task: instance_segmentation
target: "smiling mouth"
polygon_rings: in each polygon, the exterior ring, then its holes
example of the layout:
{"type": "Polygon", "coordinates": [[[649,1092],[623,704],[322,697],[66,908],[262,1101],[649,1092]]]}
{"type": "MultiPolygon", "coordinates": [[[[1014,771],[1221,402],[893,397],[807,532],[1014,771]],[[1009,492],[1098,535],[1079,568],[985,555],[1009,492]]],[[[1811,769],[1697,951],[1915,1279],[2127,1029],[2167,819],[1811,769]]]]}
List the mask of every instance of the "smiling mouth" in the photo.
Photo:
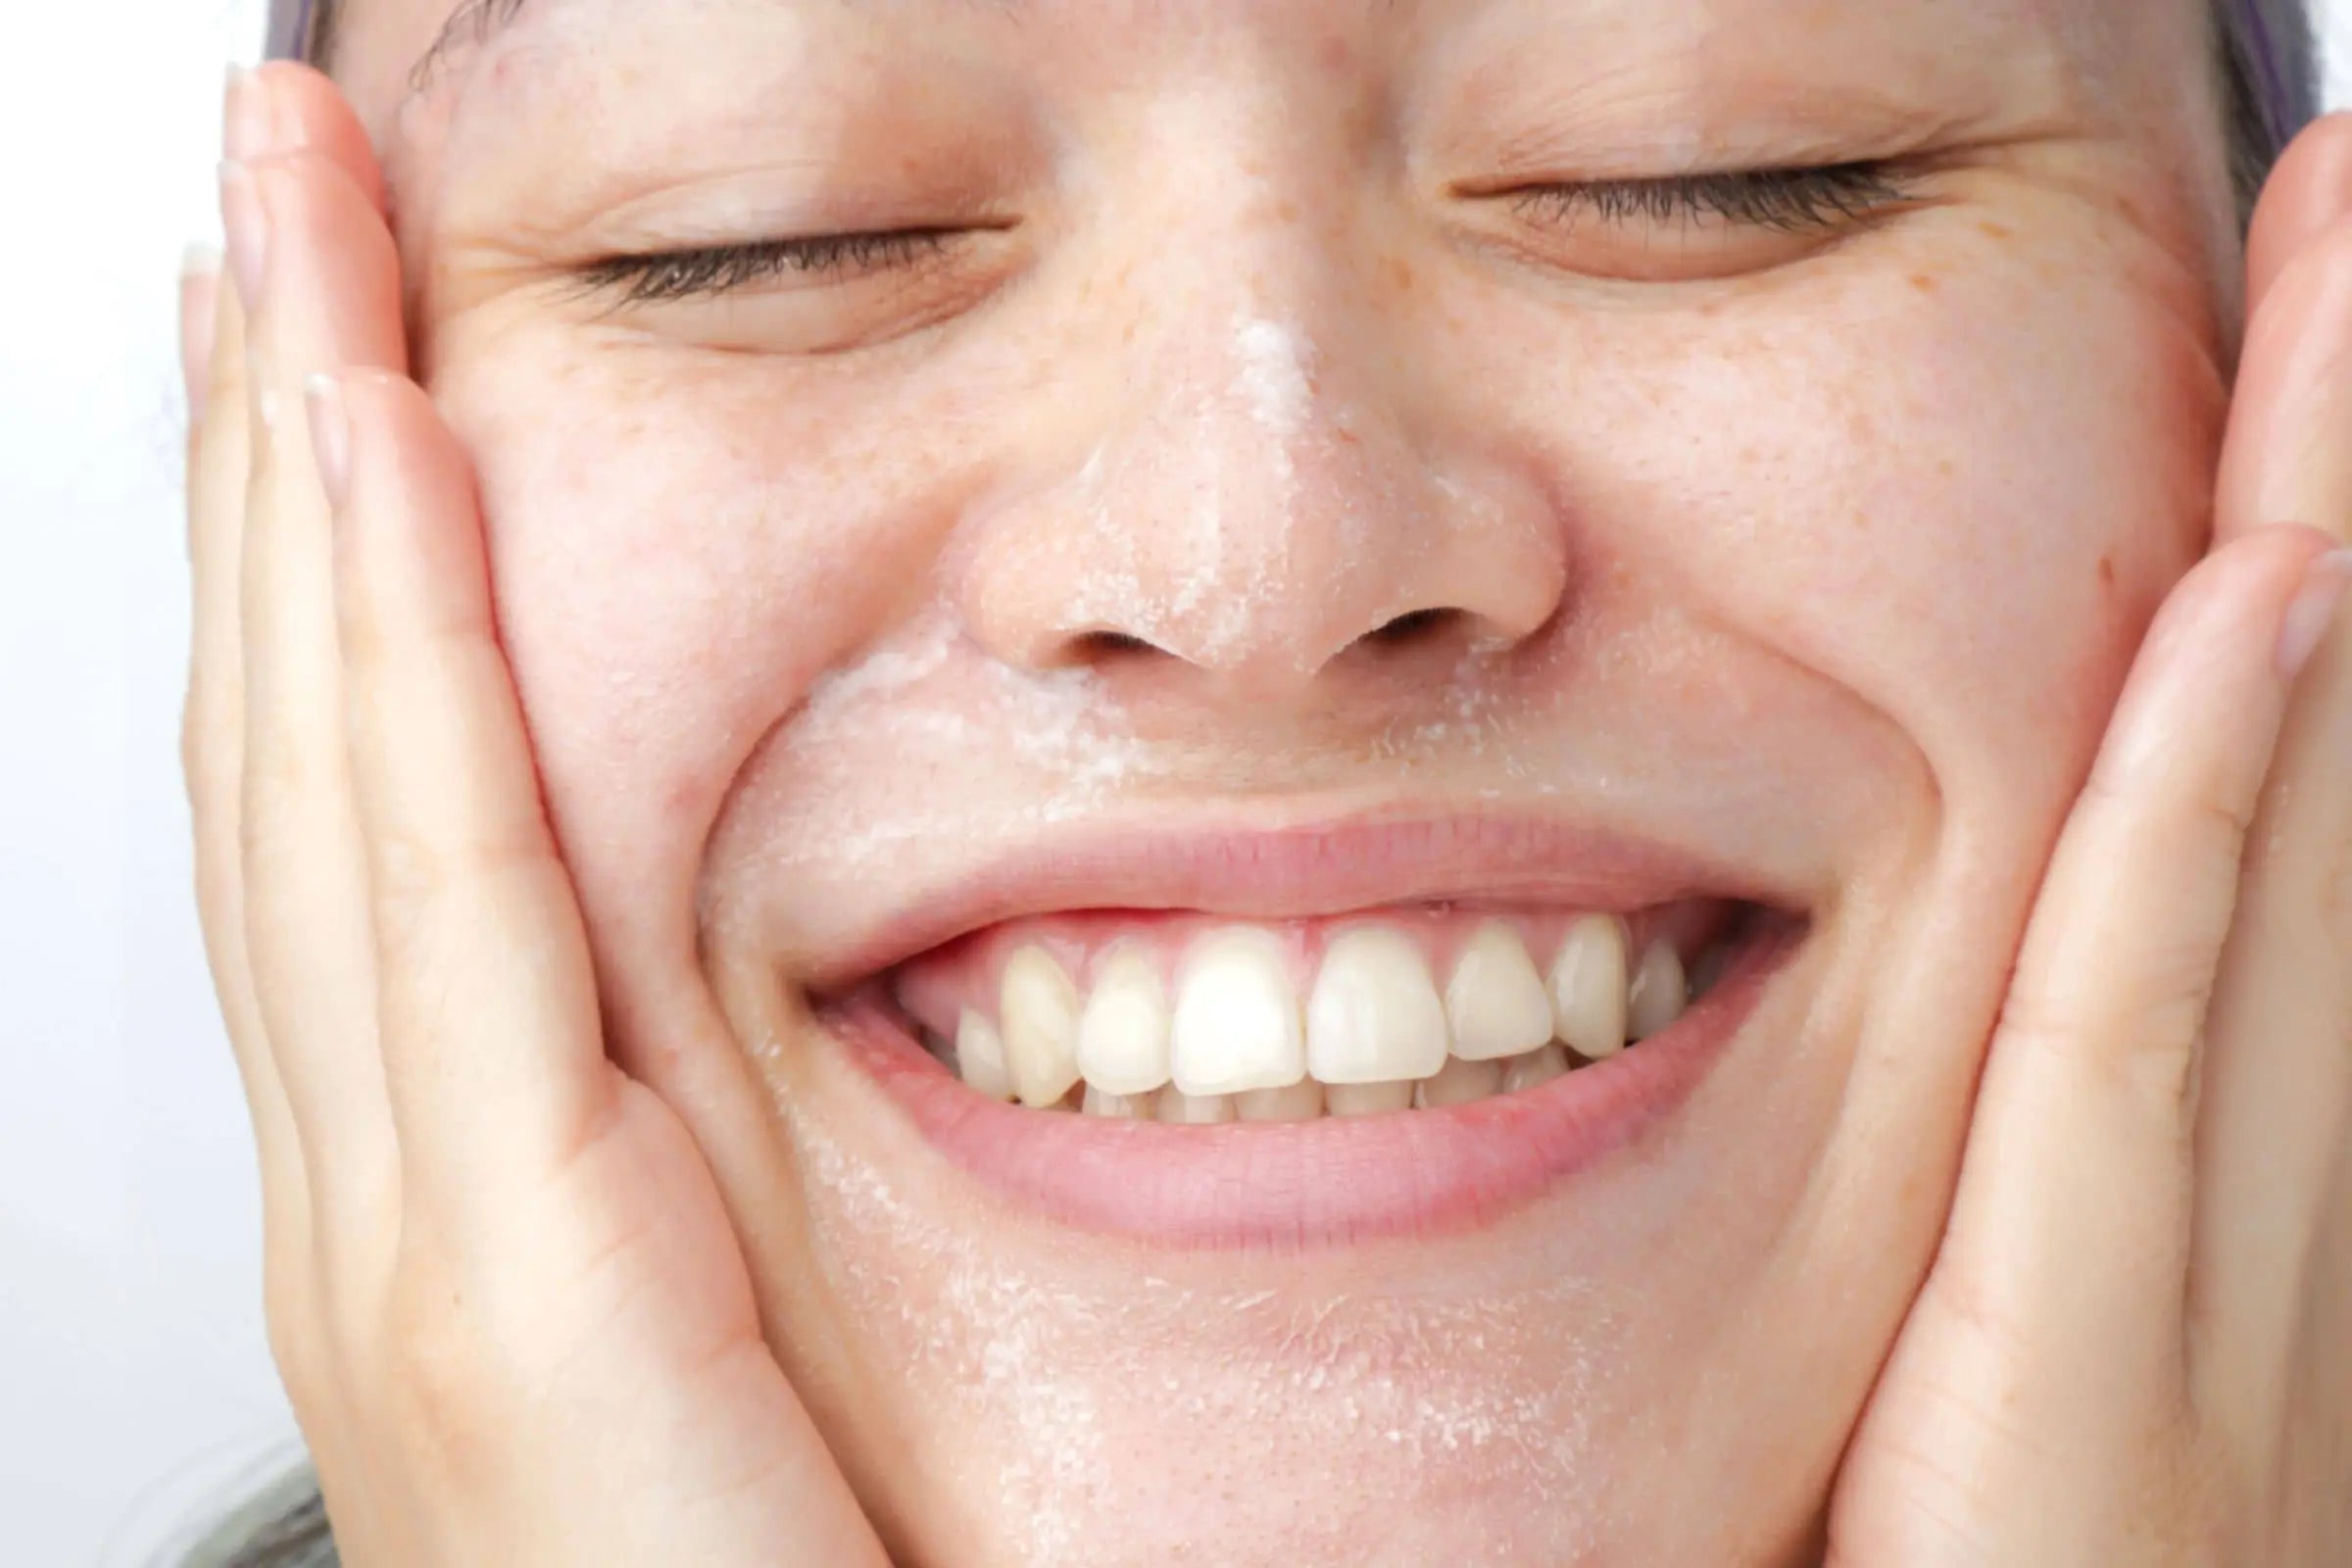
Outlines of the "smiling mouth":
{"type": "Polygon", "coordinates": [[[938,1151],[995,1192],[1065,1224],[1185,1247],[1316,1246],[1485,1224],[1642,1141],[1682,1106],[1757,1008],[1812,925],[1792,902],[1650,847],[1536,827],[1457,820],[1077,848],[974,879],[894,930],[865,938],[861,970],[810,991],[817,1022],[938,1151]]]}
{"type": "Polygon", "coordinates": [[[1536,1089],[1666,1032],[1712,990],[1759,934],[1760,906],[1694,898],[1628,913],[1418,905],[1323,918],[1245,923],[1181,912],[1089,911],[1007,922],[907,960],[875,988],[898,1023],[973,1092],[993,1101],[1107,1119],[1181,1125],[1297,1121],[1451,1107],[1536,1089]]]}

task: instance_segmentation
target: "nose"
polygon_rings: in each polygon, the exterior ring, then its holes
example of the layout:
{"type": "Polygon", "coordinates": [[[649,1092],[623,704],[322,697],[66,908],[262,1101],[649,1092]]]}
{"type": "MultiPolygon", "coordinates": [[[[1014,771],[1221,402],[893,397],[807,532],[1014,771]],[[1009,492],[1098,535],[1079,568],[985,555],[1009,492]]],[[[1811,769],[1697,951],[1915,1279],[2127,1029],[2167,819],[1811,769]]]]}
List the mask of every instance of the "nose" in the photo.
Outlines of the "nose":
{"type": "Polygon", "coordinates": [[[1005,663],[1036,669],[1148,664],[1224,697],[1260,706],[1315,700],[1354,673],[1395,675],[1513,649],[1550,621],[1567,589],[1566,542],[1541,486],[1466,432],[1447,433],[1429,408],[1380,394],[1370,353],[1351,361],[1334,349],[1366,323],[1328,315],[1231,308],[1171,320],[1118,379],[1126,394],[1080,426],[1088,435],[1046,480],[990,507],[978,524],[962,590],[966,622],[983,646],[1005,663]]]}

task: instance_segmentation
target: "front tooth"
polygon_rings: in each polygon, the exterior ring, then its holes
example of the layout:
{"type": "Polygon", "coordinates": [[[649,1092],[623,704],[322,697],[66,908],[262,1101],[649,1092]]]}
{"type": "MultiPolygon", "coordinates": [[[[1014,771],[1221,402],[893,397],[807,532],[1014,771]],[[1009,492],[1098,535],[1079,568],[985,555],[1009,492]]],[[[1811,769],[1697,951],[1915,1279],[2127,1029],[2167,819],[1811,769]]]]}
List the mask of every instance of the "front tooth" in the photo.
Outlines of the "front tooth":
{"type": "Polygon", "coordinates": [[[1653,1036],[1673,1024],[1686,1009],[1689,995],[1682,960],[1670,943],[1662,940],[1651,943],[1631,982],[1628,1001],[1628,1038],[1638,1041],[1653,1036]]]}
{"type": "Polygon", "coordinates": [[[1032,1108],[1055,1105],[1078,1081],[1077,1047],[1079,1001],[1076,988],[1058,962],[1041,947],[1024,947],[1006,962],[1001,981],[999,1019],[1012,1081],[1021,1102],[1032,1108]]]}
{"type": "Polygon", "coordinates": [[[1325,1086],[1416,1080],[1433,1076],[1446,1064],[1448,1046],[1446,1012],[1420,950],[1398,932],[1366,927],[1342,934],[1328,947],[1307,1008],[1307,1067],[1325,1086]]]}
{"type": "Polygon", "coordinates": [[[979,1012],[966,1008],[959,1016],[955,1047],[958,1073],[964,1084],[990,1099],[1004,1102],[1016,1098],[1002,1037],[992,1023],[979,1012]]]}
{"type": "Polygon", "coordinates": [[[1519,1055],[1551,1042],[1555,1025],[1547,989],[1517,933],[1505,923],[1489,923],[1474,936],[1457,960],[1445,996],[1452,1055],[1468,1061],[1487,1061],[1519,1055]]]}
{"type": "Polygon", "coordinates": [[[1309,1078],[1284,1088],[1251,1091],[1235,1097],[1240,1120],[1260,1122],[1292,1122],[1318,1119],[1324,1112],[1324,1088],[1314,1080],[1309,1078]]]}
{"type": "Polygon", "coordinates": [[[1549,979],[1556,1036],[1581,1055],[1594,1060],[1620,1053],[1626,1044],[1628,1017],[1628,976],[1625,933],[1618,919],[1607,915],[1586,915],[1572,922],[1552,966],[1549,979]]]}
{"type": "Polygon", "coordinates": [[[1228,1095],[1195,1097],[1172,1087],[1157,1095],[1156,1116],[1159,1123],[1175,1125],[1206,1125],[1230,1122],[1236,1119],[1237,1109],[1234,1098],[1228,1095]]]}
{"type": "Polygon", "coordinates": [[[1145,1095],[1167,1084],[1170,1074],[1170,1016],[1161,982],[1152,962],[1132,949],[1120,949],[1108,956],[1101,966],[1078,1025],[1078,1067],[1089,1085],[1118,1096],[1145,1095]]]}
{"type": "Polygon", "coordinates": [[[1415,1096],[1415,1103],[1424,1108],[1440,1108],[1468,1103],[1494,1096],[1501,1088],[1504,1072],[1503,1064],[1494,1061],[1470,1061],[1456,1057],[1449,1060],[1439,1073],[1419,1084],[1415,1096]]]}
{"type": "Polygon", "coordinates": [[[1507,1065],[1503,1082],[1503,1093],[1516,1094],[1552,1081],[1569,1073],[1570,1065],[1563,1048],[1555,1044],[1549,1044],[1538,1051],[1514,1059],[1507,1065]]]}
{"type": "Polygon", "coordinates": [[[1327,1113],[1334,1117],[1360,1117],[1405,1110],[1412,1106],[1416,1085],[1409,1081],[1328,1085],[1324,1090],[1327,1113]]]}
{"type": "Polygon", "coordinates": [[[1188,1096],[1206,1097],[1292,1086],[1307,1075],[1297,1001],[1280,942],[1269,933],[1242,927],[1206,934],[1193,945],[1183,965],[1171,1031],[1171,1074],[1174,1086],[1188,1096]]]}
{"type": "Polygon", "coordinates": [[[1082,1105],[1083,1115],[1107,1119],[1132,1120],[1151,1120],[1154,1118],[1153,1098],[1148,1094],[1136,1096],[1110,1094],[1091,1085],[1086,1090],[1082,1105]]]}

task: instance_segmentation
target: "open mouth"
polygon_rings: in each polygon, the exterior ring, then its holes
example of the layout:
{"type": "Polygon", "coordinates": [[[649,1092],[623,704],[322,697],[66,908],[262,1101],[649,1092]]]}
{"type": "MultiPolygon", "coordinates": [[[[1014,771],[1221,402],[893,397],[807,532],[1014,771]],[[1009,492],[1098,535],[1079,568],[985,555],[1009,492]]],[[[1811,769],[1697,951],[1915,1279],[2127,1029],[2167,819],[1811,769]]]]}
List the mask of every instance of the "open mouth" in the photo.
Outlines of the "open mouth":
{"type": "Polygon", "coordinates": [[[916,956],[882,977],[875,991],[905,1029],[977,1095],[1037,1109],[1177,1125],[1298,1121],[1456,1106],[1535,1089],[1662,1034],[1713,989],[1756,935],[1761,906],[1717,900],[1689,900],[1634,912],[1483,909],[1429,904],[1319,919],[1244,923],[1192,914],[1097,910],[1008,922],[916,956]]]}
{"type": "Polygon", "coordinates": [[[1061,1223],[1182,1247],[1320,1246],[1483,1225],[1659,1132],[1752,1018],[1812,927],[1798,901],[1628,841],[1472,820],[1131,843],[1027,858],[999,875],[964,878],[897,926],[861,937],[808,992],[820,1026],[939,1152],[1001,1196],[1061,1223]]]}

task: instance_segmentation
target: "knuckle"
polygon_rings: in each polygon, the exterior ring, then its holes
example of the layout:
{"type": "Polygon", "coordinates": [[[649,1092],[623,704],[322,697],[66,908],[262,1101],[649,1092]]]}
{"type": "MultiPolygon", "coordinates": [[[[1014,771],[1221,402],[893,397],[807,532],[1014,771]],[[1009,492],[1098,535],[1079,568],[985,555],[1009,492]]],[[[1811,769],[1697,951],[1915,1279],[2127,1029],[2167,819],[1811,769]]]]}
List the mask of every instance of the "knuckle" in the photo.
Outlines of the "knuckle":
{"type": "Polygon", "coordinates": [[[428,907],[448,898],[457,878],[451,856],[414,833],[389,828],[378,831],[372,842],[372,869],[379,897],[392,904],[416,908],[428,907]]]}
{"type": "Polygon", "coordinates": [[[292,1403],[305,1414],[316,1412],[331,1399],[335,1383],[317,1310],[316,1296],[306,1264],[280,1244],[270,1247],[265,1264],[265,1325],[268,1348],[292,1403]]]}
{"type": "Polygon", "coordinates": [[[411,1270],[396,1287],[385,1322],[382,1372],[386,1414],[400,1446],[413,1461],[461,1474],[477,1474],[495,1458],[499,1440],[499,1379],[469,1322],[474,1310],[463,1288],[442,1269],[411,1270]]]}
{"type": "Polygon", "coordinates": [[[240,842],[249,869],[274,853],[290,838],[299,838],[320,808],[342,787],[334,757],[322,746],[305,743],[281,729],[253,736],[243,760],[239,791],[240,842]]]}
{"type": "Polygon", "coordinates": [[[2142,843],[2165,843],[2177,852],[2202,847],[2234,865],[2257,812],[2259,792],[2218,775],[2159,785],[2106,766],[2095,767],[2082,792],[2083,806],[2120,822],[2137,824],[2129,837],[2142,843]]]}
{"type": "Polygon", "coordinates": [[[370,841],[371,869],[380,907],[388,916],[386,936],[429,944],[431,932],[446,927],[473,930],[509,889],[527,888],[544,873],[549,862],[541,845],[529,832],[501,832],[486,828],[454,832],[444,839],[388,826],[379,828],[370,841]]]}
{"type": "Polygon", "coordinates": [[[178,739],[178,760],[186,795],[191,810],[203,817],[234,805],[241,766],[231,728],[215,712],[213,705],[192,695],[182,713],[178,739]]]}
{"type": "Polygon", "coordinates": [[[1996,1049],[2014,1058],[2041,1059],[2076,1078],[2089,1077],[2099,1089],[2123,1093],[2154,1108],[2174,1113],[2194,1100],[2199,1040],[2204,1026],[2205,994],[2193,979],[2174,977],[2129,987],[2096,1002],[2044,984],[2029,984],[2013,992],[2001,1017],[1996,1049]]]}
{"type": "Polygon", "coordinates": [[[2315,929],[2322,934],[2328,953],[2339,969],[2347,958],[2352,958],[2352,844],[2339,844],[2327,857],[2317,881],[2315,929]]]}

